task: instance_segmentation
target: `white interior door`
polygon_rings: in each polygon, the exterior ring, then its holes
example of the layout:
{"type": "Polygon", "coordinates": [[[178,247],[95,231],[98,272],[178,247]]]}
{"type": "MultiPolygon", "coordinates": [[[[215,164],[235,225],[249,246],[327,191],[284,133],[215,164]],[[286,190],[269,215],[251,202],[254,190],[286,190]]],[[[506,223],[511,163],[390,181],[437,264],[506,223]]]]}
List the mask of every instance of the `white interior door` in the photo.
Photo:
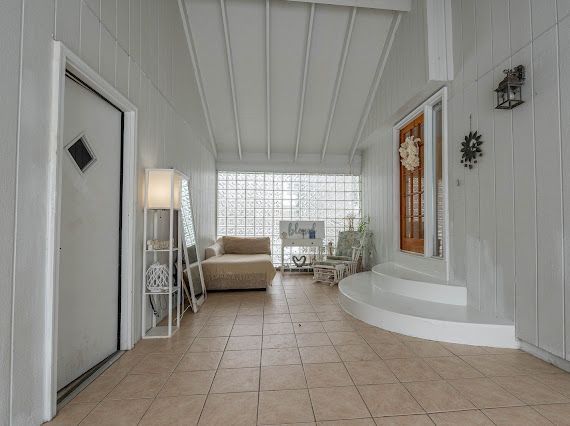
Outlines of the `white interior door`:
{"type": "Polygon", "coordinates": [[[78,83],[66,76],[64,115],[64,149],[62,163],[61,219],[59,281],[58,326],[58,390],[62,388],[118,350],[120,287],[120,237],[122,126],[122,113],[109,103],[78,83]]]}

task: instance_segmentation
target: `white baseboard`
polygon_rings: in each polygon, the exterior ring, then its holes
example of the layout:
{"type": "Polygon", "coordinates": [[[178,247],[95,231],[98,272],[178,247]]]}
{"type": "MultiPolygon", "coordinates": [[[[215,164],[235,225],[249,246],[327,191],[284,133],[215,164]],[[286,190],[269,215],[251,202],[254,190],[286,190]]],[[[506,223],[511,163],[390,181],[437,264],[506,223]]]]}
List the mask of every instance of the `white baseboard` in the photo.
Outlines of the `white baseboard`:
{"type": "Polygon", "coordinates": [[[564,370],[570,373],[570,361],[563,359],[544,350],[524,341],[520,340],[520,349],[544,361],[552,364],[559,368],[564,370]]]}

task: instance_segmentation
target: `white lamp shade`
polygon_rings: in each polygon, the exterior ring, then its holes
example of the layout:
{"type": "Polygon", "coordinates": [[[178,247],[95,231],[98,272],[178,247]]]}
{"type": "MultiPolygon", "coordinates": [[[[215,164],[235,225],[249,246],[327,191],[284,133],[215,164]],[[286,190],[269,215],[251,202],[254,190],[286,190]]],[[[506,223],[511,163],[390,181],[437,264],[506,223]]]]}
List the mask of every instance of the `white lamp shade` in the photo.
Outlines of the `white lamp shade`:
{"type": "Polygon", "coordinates": [[[157,169],[153,170],[148,170],[147,197],[148,208],[153,209],[171,209],[171,196],[174,196],[173,205],[174,209],[180,209],[180,202],[181,180],[180,175],[173,170],[163,169],[157,169]]]}

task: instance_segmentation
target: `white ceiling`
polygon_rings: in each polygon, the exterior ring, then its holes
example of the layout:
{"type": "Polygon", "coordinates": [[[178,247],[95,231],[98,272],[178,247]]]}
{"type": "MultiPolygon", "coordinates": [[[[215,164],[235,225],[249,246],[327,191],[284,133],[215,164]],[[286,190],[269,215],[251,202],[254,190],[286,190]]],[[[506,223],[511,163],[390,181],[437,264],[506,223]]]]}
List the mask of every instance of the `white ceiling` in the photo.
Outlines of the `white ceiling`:
{"type": "MultiPolygon", "coordinates": [[[[279,0],[184,0],[189,31],[188,38],[201,85],[204,108],[211,131],[212,144],[220,157],[226,160],[278,159],[292,162],[307,159],[349,158],[368,110],[367,105],[373,96],[385,57],[389,49],[385,48],[397,24],[396,11],[379,9],[279,0]]],[[[395,4],[398,0],[378,1],[395,4]]]]}

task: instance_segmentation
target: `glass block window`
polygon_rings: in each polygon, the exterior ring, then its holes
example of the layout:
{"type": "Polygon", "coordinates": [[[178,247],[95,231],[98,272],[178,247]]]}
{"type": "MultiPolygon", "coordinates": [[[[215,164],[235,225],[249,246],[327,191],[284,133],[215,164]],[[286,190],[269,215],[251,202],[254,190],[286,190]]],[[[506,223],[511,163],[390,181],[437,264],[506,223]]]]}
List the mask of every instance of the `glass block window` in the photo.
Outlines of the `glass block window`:
{"type": "MultiPolygon", "coordinates": [[[[279,220],[323,220],[325,224],[325,243],[332,240],[336,247],[336,239],[339,231],[345,230],[347,225],[345,217],[352,212],[357,218],[361,217],[361,183],[360,176],[345,175],[294,173],[281,173],[261,172],[249,173],[218,171],[217,207],[217,231],[218,237],[226,235],[235,236],[269,236],[271,240],[273,261],[275,265],[281,265],[281,241],[279,233],[279,220]]],[[[286,249],[285,264],[291,264],[291,255],[303,254],[302,249],[286,249]]]]}

